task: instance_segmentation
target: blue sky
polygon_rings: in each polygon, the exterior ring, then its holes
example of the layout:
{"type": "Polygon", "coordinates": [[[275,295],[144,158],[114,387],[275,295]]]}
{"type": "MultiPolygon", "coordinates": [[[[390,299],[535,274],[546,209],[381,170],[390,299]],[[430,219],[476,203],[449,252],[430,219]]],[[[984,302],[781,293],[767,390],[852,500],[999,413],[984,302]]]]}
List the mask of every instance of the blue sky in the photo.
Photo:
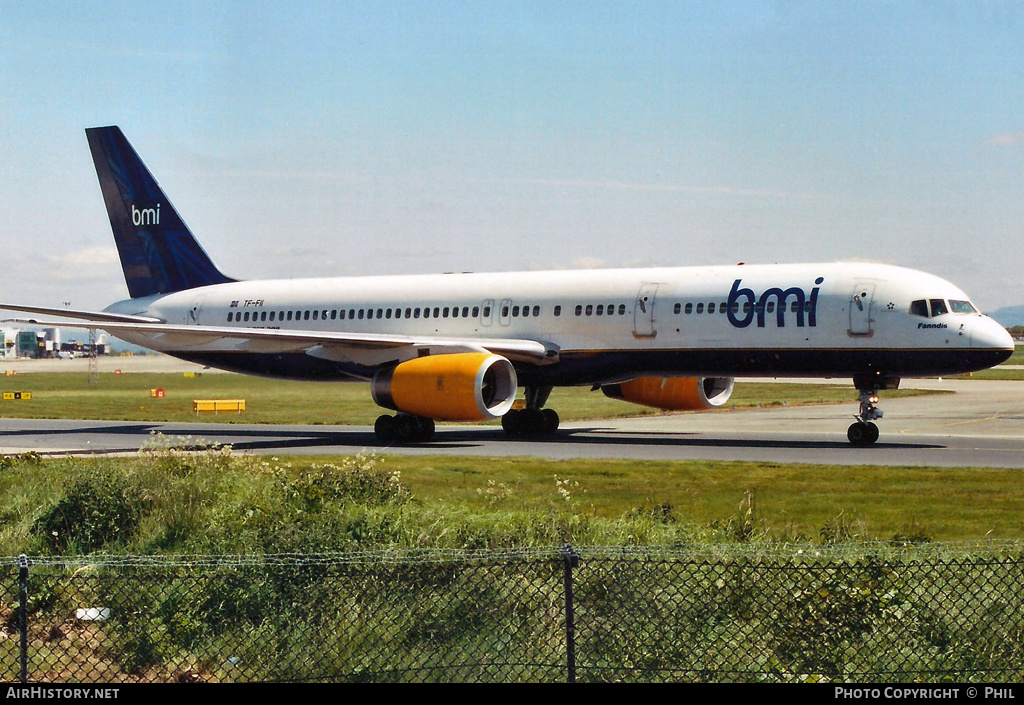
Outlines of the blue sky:
{"type": "Polygon", "coordinates": [[[612,2],[487,2],[61,2],[0,0],[0,231],[4,265],[0,299],[97,308],[126,295],[83,130],[101,124],[119,124],[222,270],[240,278],[862,259],[901,264],[934,272],[962,286],[986,310],[1024,303],[1024,5],[1018,2],[612,2]]]}

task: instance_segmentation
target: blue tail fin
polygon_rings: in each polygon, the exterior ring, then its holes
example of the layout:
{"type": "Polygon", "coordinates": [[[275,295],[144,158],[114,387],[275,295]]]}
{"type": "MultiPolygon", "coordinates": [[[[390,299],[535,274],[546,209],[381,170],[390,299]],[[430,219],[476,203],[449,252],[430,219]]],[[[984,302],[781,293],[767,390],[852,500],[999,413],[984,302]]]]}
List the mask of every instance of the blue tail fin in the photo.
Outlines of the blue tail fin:
{"type": "Polygon", "coordinates": [[[117,126],[85,129],[129,292],[132,298],[168,293],[209,285],[234,281],[218,270],[179,216],[151,174],[117,126]]]}

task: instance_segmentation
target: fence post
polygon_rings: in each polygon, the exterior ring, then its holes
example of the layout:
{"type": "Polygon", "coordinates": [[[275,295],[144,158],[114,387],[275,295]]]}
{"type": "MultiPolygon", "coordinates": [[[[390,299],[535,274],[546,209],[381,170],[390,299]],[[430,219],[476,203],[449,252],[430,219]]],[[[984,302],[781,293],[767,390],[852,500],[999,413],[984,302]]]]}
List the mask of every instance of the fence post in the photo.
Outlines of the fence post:
{"type": "Polygon", "coordinates": [[[25,685],[28,681],[28,608],[27,604],[28,598],[28,558],[23,554],[19,556],[19,611],[18,620],[20,643],[20,656],[19,660],[20,672],[20,682],[25,685]]]}
{"type": "Polygon", "coordinates": [[[572,572],[574,568],[578,567],[579,561],[578,555],[567,542],[562,549],[564,574],[565,616],[567,671],[567,683],[575,683],[576,677],[575,644],[574,612],[573,595],[573,579],[572,572]]]}

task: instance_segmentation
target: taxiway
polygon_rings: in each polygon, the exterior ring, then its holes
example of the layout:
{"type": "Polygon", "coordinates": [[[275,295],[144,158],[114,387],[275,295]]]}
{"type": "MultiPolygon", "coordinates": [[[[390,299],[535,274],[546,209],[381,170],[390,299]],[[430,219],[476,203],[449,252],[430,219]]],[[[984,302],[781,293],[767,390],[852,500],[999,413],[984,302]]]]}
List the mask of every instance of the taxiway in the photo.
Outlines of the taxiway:
{"type": "Polygon", "coordinates": [[[231,445],[234,451],[263,454],[347,454],[358,452],[476,456],[527,456],[553,459],[600,458],[643,460],[689,459],[880,466],[991,467],[1024,468],[1024,383],[958,379],[950,380],[916,380],[904,385],[939,390],[949,393],[887,400],[883,397],[880,441],[872,447],[852,447],[844,435],[856,409],[856,404],[797,406],[660,415],[617,420],[565,423],[553,438],[541,440],[508,439],[496,426],[439,426],[434,440],[428,444],[382,446],[369,427],[340,427],[317,425],[268,425],[0,419],[0,452],[7,454],[32,451],[47,455],[133,453],[151,443],[155,434],[189,443],[203,442],[231,445]]]}

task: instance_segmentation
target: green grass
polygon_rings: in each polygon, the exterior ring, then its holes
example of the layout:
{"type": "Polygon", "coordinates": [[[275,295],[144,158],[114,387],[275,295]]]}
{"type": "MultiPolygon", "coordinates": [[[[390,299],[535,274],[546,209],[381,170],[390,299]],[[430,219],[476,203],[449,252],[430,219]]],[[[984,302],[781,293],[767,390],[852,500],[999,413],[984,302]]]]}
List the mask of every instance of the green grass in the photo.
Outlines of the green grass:
{"type": "Polygon", "coordinates": [[[935,540],[957,541],[990,538],[1020,538],[1024,491],[1017,470],[962,468],[953,469],[753,463],[748,462],[583,460],[551,462],[538,459],[499,459],[473,460],[439,457],[424,460],[403,456],[386,458],[386,467],[397,470],[414,495],[429,505],[481,506],[482,497],[507,496],[506,500],[542,513],[556,495],[555,476],[573,484],[571,504],[580,512],[609,520],[639,512],[653,515],[670,510],[672,517],[699,527],[720,527],[738,520],[750,510],[755,532],[779,540],[818,539],[824,526],[841,516],[852,523],[858,539],[883,540],[898,534],[923,534],[935,540]]]}
{"type": "Polygon", "coordinates": [[[495,548],[535,545],[660,545],[747,540],[765,542],[878,541],[900,536],[939,541],[1018,539],[1024,507],[1024,488],[1017,470],[848,467],[737,462],[577,460],[553,462],[543,459],[434,457],[266,457],[163,451],[134,458],[7,460],[0,470],[0,551],[2,555],[91,552],[236,554],[368,550],[383,548],[495,548]],[[358,470],[354,482],[345,468],[358,470]]]}
{"type": "Polygon", "coordinates": [[[972,379],[985,380],[1018,381],[1024,381],[1024,370],[1020,369],[1007,369],[1003,367],[996,367],[989,369],[973,373],[967,377],[972,379]]]}
{"type": "MultiPolygon", "coordinates": [[[[31,392],[31,400],[0,401],[0,417],[127,420],[177,422],[201,420],[234,423],[370,425],[382,410],[371,401],[368,383],[295,382],[232,374],[217,373],[188,377],[182,374],[99,374],[97,383],[90,383],[86,373],[29,373],[0,378],[0,391],[31,392]],[[246,412],[196,416],[192,410],[192,399],[246,399],[246,412]],[[151,397],[151,389],[164,389],[164,398],[151,397]]],[[[852,402],[858,398],[852,385],[739,382],[727,406],[746,407],[852,402]]],[[[648,415],[662,412],[610,399],[587,388],[561,388],[554,390],[547,405],[557,410],[563,421],[648,415]]],[[[926,393],[911,389],[884,393],[887,398],[926,393]]]]}

